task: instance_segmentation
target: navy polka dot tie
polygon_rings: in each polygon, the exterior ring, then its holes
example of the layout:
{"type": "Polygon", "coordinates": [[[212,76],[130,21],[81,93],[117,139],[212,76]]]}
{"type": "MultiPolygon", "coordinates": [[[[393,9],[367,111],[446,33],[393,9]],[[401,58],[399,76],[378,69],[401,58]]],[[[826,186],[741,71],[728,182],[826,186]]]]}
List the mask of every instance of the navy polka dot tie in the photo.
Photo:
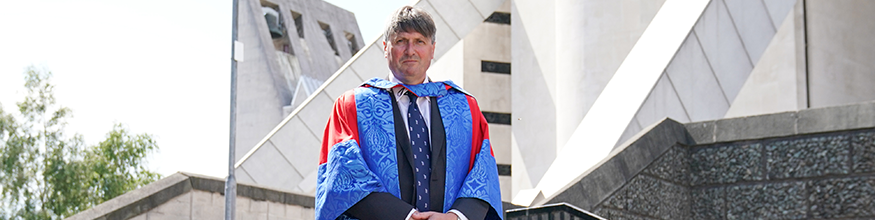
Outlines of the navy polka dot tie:
{"type": "Polygon", "coordinates": [[[405,93],[409,98],[410,102],[407,113],[408,121],[408,128],[411,145],[411,150],[413,151],[414,175],[414,180],[416,191],[416,206],[417,210],[424,211],[429,210],[429,184],[431,168],[430,167],[430,148],[428,128],[416,103],[417,96],[410,92],[405,93]]]}

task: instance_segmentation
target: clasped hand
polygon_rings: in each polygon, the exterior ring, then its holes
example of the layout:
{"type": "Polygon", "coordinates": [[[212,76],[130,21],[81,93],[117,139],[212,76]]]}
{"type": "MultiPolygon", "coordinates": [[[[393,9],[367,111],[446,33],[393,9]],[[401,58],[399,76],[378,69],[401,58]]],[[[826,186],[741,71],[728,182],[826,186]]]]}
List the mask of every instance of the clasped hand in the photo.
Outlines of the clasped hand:
{"type": "Polygon", "coordinates": [[[456,220],[458,219],[456,214],[454,213],[442,213],[430,211],[428,212],[418,212],[418,211],[411,215],[411,219],[414,220],[456,220]]]}

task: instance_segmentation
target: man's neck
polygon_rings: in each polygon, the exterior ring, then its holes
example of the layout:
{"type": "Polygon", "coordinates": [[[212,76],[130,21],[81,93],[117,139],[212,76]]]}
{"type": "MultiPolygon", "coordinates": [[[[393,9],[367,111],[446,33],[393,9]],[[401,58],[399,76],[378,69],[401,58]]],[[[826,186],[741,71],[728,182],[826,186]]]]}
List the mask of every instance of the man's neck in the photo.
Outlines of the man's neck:
{"type": "MultiPolygon", "coordinates": [[[[416,85],[414,84],[407,84],[398,79],[394,74],[390,74],[389,81],[392,82],[399,83],[407,85],[416,85]]],[[[422,82],[416,84],[419,84],[426,83],[430,81],[428,76],[426,75],[422,82]]]]}

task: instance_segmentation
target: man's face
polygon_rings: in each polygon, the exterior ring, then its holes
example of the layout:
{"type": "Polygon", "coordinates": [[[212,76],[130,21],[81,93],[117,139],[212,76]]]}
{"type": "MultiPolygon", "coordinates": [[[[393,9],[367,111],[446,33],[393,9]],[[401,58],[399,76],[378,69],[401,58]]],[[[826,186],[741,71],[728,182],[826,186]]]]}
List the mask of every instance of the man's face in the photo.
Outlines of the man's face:
{"type": "Polygon", "coordinates": [[[406,32],[391,34],[388,42],[383,42],[384,46],[385,56],[387,58],[389,67],[395,77],[400,80],[405,84],[413,85],[422,83],[425,79],[426,71],[429,67],[434,54],[435,45],[429,37],[424,36],[418,32],[414,31],[406,32]]]}

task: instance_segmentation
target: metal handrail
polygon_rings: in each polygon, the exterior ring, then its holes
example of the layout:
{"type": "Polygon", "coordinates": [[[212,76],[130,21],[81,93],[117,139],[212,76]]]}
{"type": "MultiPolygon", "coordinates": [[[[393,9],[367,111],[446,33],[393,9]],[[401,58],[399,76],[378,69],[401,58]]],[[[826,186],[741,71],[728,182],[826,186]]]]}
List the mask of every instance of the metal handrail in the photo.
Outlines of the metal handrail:
{"type": "Polygon", "coordinates": [[[570,216],[569,220],[577,219],[588,220],[604,220],[606,219],[564,202],[535,207],[513,209],[506,211],[506,219],[511,220],[524,220],[532,219],[531,217],[536,217],[533,219],[543,220],[565,220],[565,212],[570,216]],[[547,218],[545,219],[540,218],[546,214],[547,218]]]}

